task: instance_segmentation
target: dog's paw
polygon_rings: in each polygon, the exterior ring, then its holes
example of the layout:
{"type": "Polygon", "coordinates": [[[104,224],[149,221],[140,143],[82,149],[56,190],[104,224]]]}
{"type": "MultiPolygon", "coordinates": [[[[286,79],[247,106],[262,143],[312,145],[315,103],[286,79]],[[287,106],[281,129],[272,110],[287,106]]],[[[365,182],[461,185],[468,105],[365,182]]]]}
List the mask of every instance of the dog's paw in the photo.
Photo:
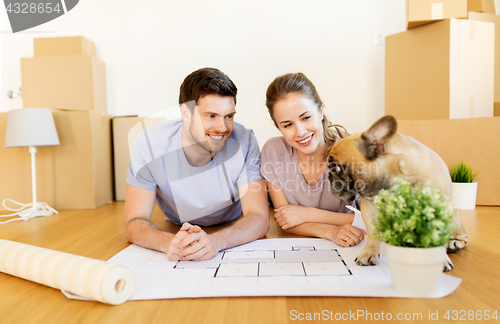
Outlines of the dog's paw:
{"type": "Polygon", "coordinates": [[[448,241],[447,248],[447,253],[454,253],[461,249],[466,247],[467,246],[469,241],[466,235],[462,236],[458,236],[448,241]]]}
{"type": "Polygon", "coordinates": [[[443,271],[446,272],[450,271],[452,270],[454,266],[451,260],[448,255],[446,255],[446,259],[445,259],[443,271]]]}
{"type": "Polygon", "coordinates": [[[379,256],[378,252],[377,254],[361,253],[360,255],[356,257],[355,261],[357,265],[363,266],[367,266],[376,265],[378,261],[379,256]]]}

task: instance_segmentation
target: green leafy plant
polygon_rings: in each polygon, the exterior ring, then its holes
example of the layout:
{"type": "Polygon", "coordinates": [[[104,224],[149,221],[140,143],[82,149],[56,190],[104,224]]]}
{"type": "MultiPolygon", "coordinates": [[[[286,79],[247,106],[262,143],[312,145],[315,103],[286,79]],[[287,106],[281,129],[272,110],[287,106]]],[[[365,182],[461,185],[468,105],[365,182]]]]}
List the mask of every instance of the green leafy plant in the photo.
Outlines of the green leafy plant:
{"type": "Polygon", "coordinates": [[[470,165],[466,163],[462,162],[460,162],[452,166],[450,173],[451,179],[452,177],[452,182],[463,183],[472,183],[480,172],[482,170],[475,172],[474,172],[470,165]]]}
{"type": "Polygon", "coordinates": [[[394,246],[415,247],[425,248],[445,245],[453,235],[452,230],[455,226],[453,209],[449,197],[443,194],[441,190],[432,187],[430,182],[420,186],[413,187],[410,183],[401,179],[396,179],[394,185],[388,190],[381,190],[374,200],[377,210],[372,221],[374,228],[373,237],[394,246]]]}

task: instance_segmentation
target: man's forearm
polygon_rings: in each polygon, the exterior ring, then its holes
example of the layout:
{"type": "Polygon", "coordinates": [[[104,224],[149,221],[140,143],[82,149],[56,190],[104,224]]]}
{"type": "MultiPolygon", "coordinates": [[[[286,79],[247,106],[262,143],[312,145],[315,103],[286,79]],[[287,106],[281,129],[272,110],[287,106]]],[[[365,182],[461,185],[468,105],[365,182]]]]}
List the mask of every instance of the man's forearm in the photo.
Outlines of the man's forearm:
{"type": "Polygon", "coordinates": [[[171,241],[175,234],[173,234],[160,230],[153,222],[145,218],[136,217],[129,220],[125,225],[125,235],[128,241],[137,245],[147,248],[163,252],[167,252],[171,241]]]}
{"type": "Polygon", "coordinates": [[[219,243],[220,250],[226,249],[253,241],[260,238],[264,237],[267,233],[269,229],[269,215],[265,213],[252,212],[239,218],[235,223],[212,234],[212,235],[219,243]]]}

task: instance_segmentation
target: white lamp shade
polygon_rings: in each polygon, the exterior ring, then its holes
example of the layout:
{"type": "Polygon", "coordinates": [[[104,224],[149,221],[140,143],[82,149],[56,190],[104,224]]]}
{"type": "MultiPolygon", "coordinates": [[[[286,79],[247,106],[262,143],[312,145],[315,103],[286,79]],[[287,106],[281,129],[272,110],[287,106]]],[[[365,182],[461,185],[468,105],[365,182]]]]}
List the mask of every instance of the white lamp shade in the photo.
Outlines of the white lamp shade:
{"type": "Polygon", "coordinates": [[[60,144],[51,110],[47,108],[25,108],[9,111],[8,114],[7,125],[5,143],[5,147],[45,146],[50,145],[58,145],[60,144]]]}

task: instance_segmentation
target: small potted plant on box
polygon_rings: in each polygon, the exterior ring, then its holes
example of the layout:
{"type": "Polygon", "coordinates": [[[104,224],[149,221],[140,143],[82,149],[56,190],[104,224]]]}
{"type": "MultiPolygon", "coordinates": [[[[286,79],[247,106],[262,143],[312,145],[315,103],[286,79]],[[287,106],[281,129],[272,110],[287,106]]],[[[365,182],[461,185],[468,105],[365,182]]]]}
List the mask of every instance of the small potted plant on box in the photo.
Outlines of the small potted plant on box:
{"type": "Polygon", "coordinates": [[[453,220],[454,216],[452,205],[447,195],[443,194],[440,190],[432,187],[430,183],[414,187],[409,183],[401,179],[396,179],[395,185],[388,190],[381,190],[375,198],[374,202],[378,210],[374,216],[373,222],[375,238],[386,243],[385,251],[391,273],[393,290],[407,296],[420,297],[431,296],[437,292],[446,257],[446,244],[453,235],[452,230],[455,225],[453,220]]]}
{"type": "Polygon", "coordinates": [[[477,183],[476,178],[480,171],[474,172],[470,165],[464,162],[460,162],[452,167],[450,171],[450,175],[452,180],[452,200],[453,208],[458,209],[462,209],[466,210],[475,209],[477,192],[477,183]]]}

